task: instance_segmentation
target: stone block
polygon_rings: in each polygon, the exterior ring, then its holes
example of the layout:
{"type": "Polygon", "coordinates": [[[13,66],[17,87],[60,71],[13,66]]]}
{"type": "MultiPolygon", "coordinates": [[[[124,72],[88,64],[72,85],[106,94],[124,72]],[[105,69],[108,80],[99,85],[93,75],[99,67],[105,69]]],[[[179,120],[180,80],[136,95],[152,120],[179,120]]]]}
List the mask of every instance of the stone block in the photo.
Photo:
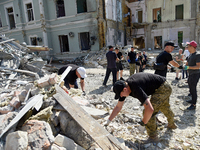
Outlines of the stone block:
{"type": "Polygon", "coordinates": [[[21,91],[21,92],[18,96],[18,97],[20,101],[20,102],[24,102],[25,98],[26,98],[27,92],[28,91],[25,90],[21,91]]]}
{"type": "Polygon", "coordinates": [[[49,79],[49,83],[52,85],[56,84],[58,80],[57,74],[55,73],[54,73],[50,75],[49,79]]]}
{"type": "Polygon", "coordinates": [[[21,103],[18,97],[13,97],[13,98],[9,103],[10,105],[17,109],[20,107],[21,103]]]}
{"type": "Polygon", "coordinates": [[[17,131],[15,132],[9,133],[6,138],[6,141],[5,150],[26,150],[28,147],[28,136],[27,132],[21,131],[17,131]]]}
{"type": "Polygon", "coordinates": [[[49,76],[48,75],[44,77],[39,79],[37,82],[39,87],[41,87],[42,88],[47,86],[50,85],[49,82],[49,76]]]}
{"type": "Polygon", "coordinates": [[[65,149],[74,150],[85,150],[85,149],[78,145],[71,139],[67,137],[60,134],[58,134],[55,139],[54,143],[58,145],[59,146],[67,148],[65,149]]]}

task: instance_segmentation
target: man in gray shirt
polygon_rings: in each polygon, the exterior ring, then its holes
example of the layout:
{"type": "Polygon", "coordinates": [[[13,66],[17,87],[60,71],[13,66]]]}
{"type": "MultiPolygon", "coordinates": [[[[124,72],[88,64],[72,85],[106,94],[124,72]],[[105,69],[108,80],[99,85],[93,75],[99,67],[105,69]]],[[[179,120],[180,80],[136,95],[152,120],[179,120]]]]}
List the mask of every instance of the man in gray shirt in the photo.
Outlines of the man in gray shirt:
{"type": "Polygon", "coordinates": [[[196,109],[197,95],[197,91],[196,87],[200,77],[200,54],[198,54],[196,50],[197,46],[197,43],[195,41],[191,41],[188,46],[188,49],[190,53],[190,55],[187,60],[186,66],[184,68],[186,71],[187,69],[189,74],[188,83],[189,87],[189,91],[192,97],[192,100],[188,100],[187,102],[191,104],[187,109],[189,110],[196,109]]]}

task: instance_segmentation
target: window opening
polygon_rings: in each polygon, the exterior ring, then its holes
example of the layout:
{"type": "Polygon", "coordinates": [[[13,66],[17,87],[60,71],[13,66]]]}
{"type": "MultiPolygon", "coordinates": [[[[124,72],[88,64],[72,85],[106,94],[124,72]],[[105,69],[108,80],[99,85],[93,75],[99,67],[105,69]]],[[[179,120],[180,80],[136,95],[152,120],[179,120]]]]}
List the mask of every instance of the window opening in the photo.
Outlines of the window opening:
{"type": "Polygon", "coordinates": [[[33,10],[32,5],[31,3],[27,4],[26,3],[27,13],[28,17],[27,15],[28,19],[29,22],[34,20],[33,10]]]}
{"type": "Polygon", "coordinates": [[[157,9],[153,9],[153,22],[161,22],[161,8],[155,8],[157,9]]]}
{"type": "Polygon", "coordinates": [[[90,48],[90,37],[89,39],[90,35],[89,37],[89,32],[82,32],[84,33],[80,33],[80,38],[81,50],[89,50],[90,48]]]}
{"type": "Polygon", "coordinates": [[[64,52],[69,52],[69,48],[68,35],[59,35],[59,37],[60,49],[61,53],[64,52]]]}
{"type": "Polygon", "coordinates": [[[142,11],[138,11],[138,23],[142,23],[143,18],[142,17],[142,11]]]}
{"type": "Polygon", "coordinates": [[[154,48],[157,49],[162,49],[162,36],[155,36],[154,39],[154,48]]]}
{"type": "Polygon", "coordinates": [[[86,0],[77,0],[77,13],[82,13],[87,12],[87,5],[86,0]]]}
{"type": "Polygon", "coordinates": [[[57,0],[56,3],[56,4],[57,18],[65,16],[65,9],[64,4],[64,0],[57,0]]]}
{"type": "Polygon", "coordinates": [[[179,47],[181,47],[183,42],[183,31],[179,31],[178,34],[178,41],[179,47]]]}
{"type": "Polygon", "coordinates": [[[176,8],[176,19],[183,19],[183,12],[184,12],[183,8],[183,4],[181,5],[177,5],[176,8]]]}
{"type": "Polygon", "coordinates": [[[37,38],[36,37],[32,37],[30,38],[31,44],[32,45],[36,45],[34,46],[38,45],[37,40],[37,38]]]}
{"type": "Polygon", "coordinates": [[[10,29],[12,29],[16,28],[15,23],[14,17],[13,8],[11,7],[9,8],[7,8],[7,10],[9,21],[10,29]]]}

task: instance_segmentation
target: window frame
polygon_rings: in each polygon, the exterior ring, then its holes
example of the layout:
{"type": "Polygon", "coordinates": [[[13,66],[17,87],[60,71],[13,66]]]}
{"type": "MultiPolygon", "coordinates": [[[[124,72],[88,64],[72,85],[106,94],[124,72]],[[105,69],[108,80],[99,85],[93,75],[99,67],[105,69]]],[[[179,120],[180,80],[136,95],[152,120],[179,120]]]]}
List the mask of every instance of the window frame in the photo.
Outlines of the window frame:
{"type": "Polygon", "coordinates": [[[27,23],[35,21],[35,16],[33,4],[32,0],[24,0],[23,2],[24,6],[25,18],[27,23]],[[30,4],[30,2],[32,6],[33,20],[29,21],[28,17],[29,18],[28,16],[27,5],[28,4],[30,4]]]}
{"type": "MultiPolygon", "coordinates": [[[[175,20],[183,20],[184,18],[184,4],[180,4],[180,5],[176,5],[175,8],[175,20]],[[177,7],[180,7],[181,6],[182,6],[182,18],[177,18],[181,15],[178,15],[177,10],[178,12],[177,8],[178,9],[177,7]]],[[[179,8],[179,9],[180,9],[181,8],[179,8]]],[[[180,13],[179,12],[179,14],[180,14],[180,13]]]]}
{"type": "Polygon", "coordinates": [[[12,30],[10,29],[15,29],[16,27],[15,12],[13,3],[9,3],[5,5],[4,4],[4,8],[6,16],[6,22],[8,26],[8,30],[9,29],[12,30]],[[11,6],[13,10],[14,22],[15,24],[15,28],[11,28],[9,18],[8,12],[8,8],[11,8],[11,6]]]}
{"type": "Polygon", "coordinates": [[[154,8],[153,11],[153,19],[152,17],[153,21],[153,22],[157,22],[162,22],[162,16],[161,7],[157,8],[154,8]],[[158,17],[157,12],[160,11],[160,21],[158,19],[158,17]],[[156,13],[156,17],[155,15],[156,13]],[[157,21],[155,21],[155,20],[156,20],[157,21]]]}
{"type": "Polygon", "coordinates": [[[37,40],[38,36],[36,35],[30,35],[29,37],[29,41],[30,45],[32,45],[31,38],[36,38],[37,45],[34,46],[38,46],[39,44],[37,40]]]}

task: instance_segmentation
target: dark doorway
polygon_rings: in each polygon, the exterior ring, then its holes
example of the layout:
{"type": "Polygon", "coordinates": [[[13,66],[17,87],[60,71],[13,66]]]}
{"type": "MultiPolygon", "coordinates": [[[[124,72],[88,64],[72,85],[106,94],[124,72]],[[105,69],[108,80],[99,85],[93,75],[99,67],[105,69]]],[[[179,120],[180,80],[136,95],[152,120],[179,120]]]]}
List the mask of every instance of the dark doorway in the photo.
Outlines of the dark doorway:
{"type": "Polygon", "coordinates": [[[68,36],[66,35],[59,35],[59,40],[61,53],[64,52],[69,52],[69,47],[68,36]]]}
{"type": "Polygon", "coordinates": [[[155,36],[154,39],[154,49],[162,49],[162,36],[155,36]]]}
{"type": "Polygon", "coordinates": [[[90,39],[89,32],[82,32],[84,33],[80,33],[80,38],[81,50],[89,50],[90,48],[90,39]]]}

